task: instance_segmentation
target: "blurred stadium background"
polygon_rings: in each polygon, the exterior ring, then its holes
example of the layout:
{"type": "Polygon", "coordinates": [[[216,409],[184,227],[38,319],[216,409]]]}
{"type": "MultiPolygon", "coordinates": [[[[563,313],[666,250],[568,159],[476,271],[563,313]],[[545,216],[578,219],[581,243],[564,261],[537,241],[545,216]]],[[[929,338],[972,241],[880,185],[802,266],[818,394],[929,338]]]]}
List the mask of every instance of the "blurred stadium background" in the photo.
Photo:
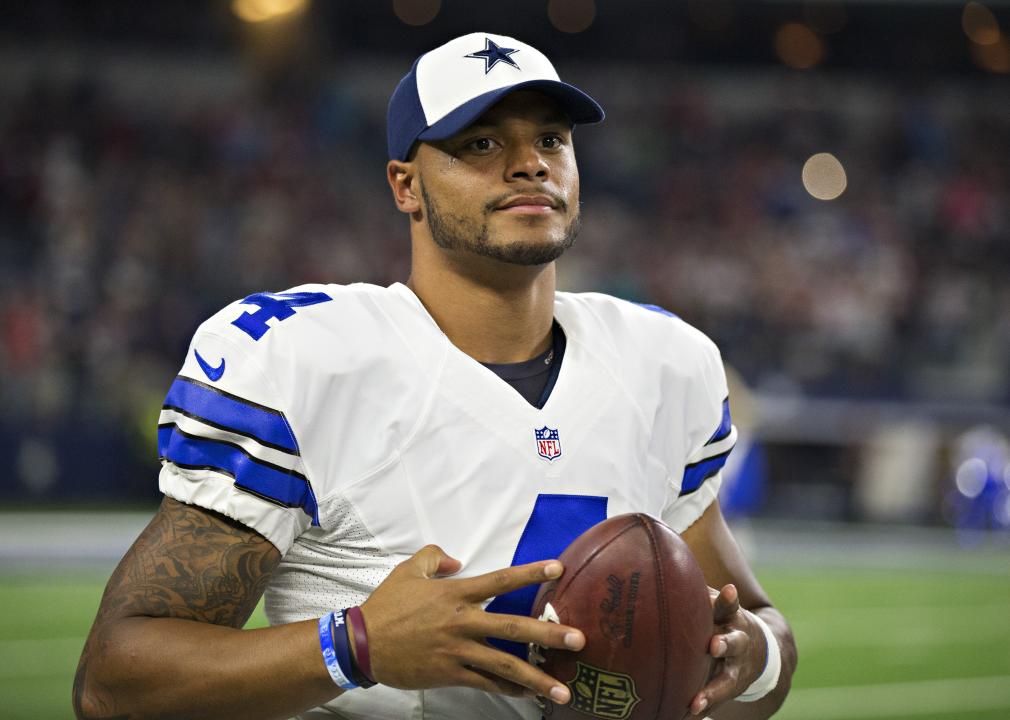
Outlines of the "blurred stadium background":
{"type": "Polygon", "coordinates": [[[733,373],[733,411],[744,432],[723,501],[772,596],[794,623],[802,656],[794,692],[779,717],[850,720],[897,718],[1006,720],[1010,715],[1010,9],[1005,2],[522,0],[496,4],[445,0],[235,0],[130,3],[8,2],[0,12],[0,458],[0,715],[6,718],[70,718],[69,683],[108,573],[158,503],[154,419],[193,330],[203,318],[236,296],[312,281],[390,283],[407,277],[406,225],[391,206],[383,175],[385,101],[413,57],[455,35],[485,29],[522,38],[541,48],[608,109],[607,122],[577,132],[586,222],[578,246],[559,267],[563,290],[598,290],[665,306],[716,338],[733,373]]]}

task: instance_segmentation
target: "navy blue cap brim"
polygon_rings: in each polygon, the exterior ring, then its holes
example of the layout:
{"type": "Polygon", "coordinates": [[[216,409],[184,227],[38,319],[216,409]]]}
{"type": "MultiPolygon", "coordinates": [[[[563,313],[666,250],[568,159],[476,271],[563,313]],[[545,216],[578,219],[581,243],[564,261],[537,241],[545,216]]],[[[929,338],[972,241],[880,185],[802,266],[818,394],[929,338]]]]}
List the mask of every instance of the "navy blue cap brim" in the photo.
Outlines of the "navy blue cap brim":
{"type": "Polygon", "coordinates": [[[574,124],[588,124],[601,122],[605,116],[604,110],[593,98],[574,86],[560,81],[539,79],[523,82],[494,90],[476,97],[457,108],[418,135],[418,140],[442,140],[450,137],[470,126],[502,98],[518,90],[536,90],[554,99],[566,113],[574,124]]]}

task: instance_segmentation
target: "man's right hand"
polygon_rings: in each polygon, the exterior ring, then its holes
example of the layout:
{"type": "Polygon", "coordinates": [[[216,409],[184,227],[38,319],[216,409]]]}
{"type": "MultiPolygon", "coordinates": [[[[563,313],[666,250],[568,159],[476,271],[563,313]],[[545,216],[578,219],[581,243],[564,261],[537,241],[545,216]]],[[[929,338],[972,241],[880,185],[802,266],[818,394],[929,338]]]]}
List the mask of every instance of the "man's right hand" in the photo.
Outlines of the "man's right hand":
{"type": "Polygon", "coordinates": [[[367,627],[372,670],[377,682],[399,688],[414,689],[453,686],[464,686],[507,695],[543,695],[561,704],[570,701],[570,689],[536,667],[486,643],[488,637],[575,651],[582,649],[586,639],[580,630],[564,625],[542,622],[530,617],[485,612],[483,601],[519,588],[555,579],[563,573],[562,564],[557,559],[516,566],[465,579],[446,579],[460,570],[462,564],[435,545],[426,546],[395,568],[360,607],[367,627]]]}

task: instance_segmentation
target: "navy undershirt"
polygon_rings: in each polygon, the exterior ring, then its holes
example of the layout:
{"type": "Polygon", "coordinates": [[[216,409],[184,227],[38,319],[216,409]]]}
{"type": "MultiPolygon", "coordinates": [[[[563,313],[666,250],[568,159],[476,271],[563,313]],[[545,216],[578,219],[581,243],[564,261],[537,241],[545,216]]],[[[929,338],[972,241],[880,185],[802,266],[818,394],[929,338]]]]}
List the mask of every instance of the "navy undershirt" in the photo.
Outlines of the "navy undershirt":
{"type": "Polygon", "coordinates": [[[535,407],[542,408],[548,399],[557,379],[566,345],[565,335],[559,324],[555,321],[552,327],[552,345],[548,350],[534,358],[523,362],[502,364],[482,363],[490,370],[516,390],[525,399],[535,407]]]}

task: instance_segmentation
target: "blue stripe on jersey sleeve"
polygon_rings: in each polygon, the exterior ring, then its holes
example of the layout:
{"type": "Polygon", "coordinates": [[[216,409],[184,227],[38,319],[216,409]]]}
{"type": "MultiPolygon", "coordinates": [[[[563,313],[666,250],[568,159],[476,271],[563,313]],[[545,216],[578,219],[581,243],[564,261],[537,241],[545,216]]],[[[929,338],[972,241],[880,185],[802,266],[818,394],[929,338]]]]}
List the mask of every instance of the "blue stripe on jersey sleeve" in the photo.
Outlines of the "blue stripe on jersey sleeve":
{"type": "Polygon", "coordinates": [[[729,451],[687,466],[684,473],[680,491],[680,497],[695,491],[709,478],[715,475],[725,464],[729,455],[729,451]]]}
{"type": "Polygon", "coordinates": [[[236,486],[268,501],[285,507],[300,508],[312,518],[312,525],[319,525],[316,500],[307,479],[296,472],[255,460],[238,447],[224,442],[202,439],[182,433],[173,425],[159,427],[158,434],[159,456],[183,468],[216,470],[234,478],[236,486]]]}
{"type": "Polygon", "coordinates": [[[672,312],[666,309],[656,305],[652,304],[638,303],[633,303],[643,308],[660,314],[679,319],[679,316],[672,312]]]}
{"type": "Polygon", "coordinates": [[[173,383],[166,398],[164,406],[207,421],[218,427],[251,437],[273,447],[297,454],[298,450],[295,439],[285,418],[281,412],[256,404],[189,378],[179,376],[173,383]]]}
{"type": "Polygon", "coordinates": [[[728,398],[722,402],[722,418],[719,426],[706,445],[710,445],[714,443],[722,440],[730,435],[732,427],[732,423],[728,398]]]}

